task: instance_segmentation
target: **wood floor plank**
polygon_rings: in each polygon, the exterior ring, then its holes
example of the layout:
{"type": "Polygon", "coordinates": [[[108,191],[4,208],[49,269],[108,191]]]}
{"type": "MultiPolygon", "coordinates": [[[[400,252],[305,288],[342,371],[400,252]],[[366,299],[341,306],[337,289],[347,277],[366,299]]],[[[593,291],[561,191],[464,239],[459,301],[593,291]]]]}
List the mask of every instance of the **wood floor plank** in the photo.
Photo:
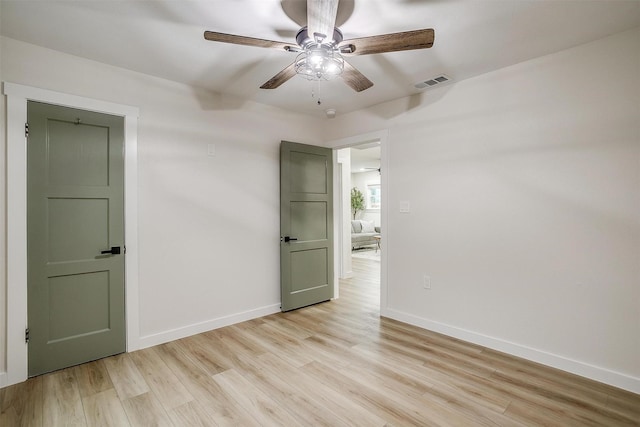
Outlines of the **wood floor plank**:
{"type": "Polygon", "coordinates": [[[242,425],[251,426],[258,425],[257,421],[253,418],[235,401],[199,366],[188,356],[180,342],[176,341],[157,347],[163,360],[180,380],[207,411],[219,426],[234,425],[242,425]]]}
{"type": "Polygon", "coordinates": [[[306,354],[301,354],[299,350],[300,344],[297,343],[297,348],[287,345],[286,341],[283,342],[279,337],[269,335],[267,330],[263,329],[267,325],[266,323],[256,328],[245,330],[245,334],[252,339],[258,342],[270,352],[277,354],[293,366],[302,366],[312,361],[306,354]]]}
{"type": "Polygon", "coordinates": [[[470,356],[468,355],[451,353],[433,345],[425,345],[418,342],[412,342],[408,337],[404,337],[381,333],[380,336],[383,339],[378,344],[394,352],[395,352],[422,362],[423,364],[435,367],[444,370],[464,370],[472,374],[483,377],[488,377],[494,373],[495,367],[483,364],[481,358],[475,355],[470,356]]]}
{"type": "Polygon", "coordinates": [[[68,368],[43,377],[43,419],[53,425],[76,426],[85,426],[87,425],[77,381],[72,369],[68,368]]]}
{"type": "Polygon", "coordinates": [[[144,378],[147,384],[157,397],[166,411],[177,407],[194,400],[194,398],[191,394],[164,362],[154,348],[149,348],[131,353],[131,358],[144,378]]]}
{"type": "MultiPolygon", "coordinates": [[[[571,417],[585,423],[591,422],[597,425],[610,422],[620,425],[633,425],[634,420],[629,417],[621,415],[619,413],[611,411],[604,405],[599,405],[591,403],[588,399],[581,396],[565,394],[562,390],[546,388],[535,382],[528,382],[514,376],[507,376],[498,371],[492,377],[502,384],[509,384],[514,386],[521,390],[521,394],[540,396],[552,402],[558,407],[563,408],[563,412],[572,413],[571,417]]],[[[511,408],[515,405],[510,405],[511,408]]]]}
{"type": "Polygon", "coordinates": [[[612,393],[608,394],[607,404],[607,408],[619,414],[630,418],[637,421],[637,424],[640,425],[640,400],[637,395],[627,392],[615,391],[612,393]]]}
{"type": "Polygon", "coordinates": [[[267,352],[266,348],[258,342],[250,338],[246,329],[242,330],[235,330],[229,327],[225,327],[211,332],[209,336],[214,337],[218,349],[222,352],[226,354],[233,367],[242,366],[241,356],[254,357],[267,352]]]}
{"type": "Polygon", "coordinates": [[[291,336],[298,340],[303,340],[314,335],[314,331],[306,328],[303,326],[290,321],[280,315],[279,317],[274,317],[269,320],[266,323],[279,330],[286,335],[291,336]]]}
{"type": "Polygon", "coordinates": [[[110,427],[114,426],[123,427],[130,426],[129,421],[119,397],[115,389],[110,389],[105,391],[93,394],[82,399],[86,419],[89,426],[96,427],[110,427]]]}
{"type": "Polygon", "coordinates": [[[168,414],[175,427],[213,427],[218,426],[214,419],[203,407],[198,401],[191,401],[169,411],[168,414]]]}
{"type": "Polygon", "coordinates": [[[140,373],[135,364],[132,360],[130,354],[124,353],[104,359],[105,365],[115,389],[122,400],[130,398],[148,392],[149,388],[144,378],[140,373]]]}
{"type": "Polygon", "coordinates": [[[218,350],[219,345],[217,336],[207,333],[203,333],[179,340],[184,352],[192,359],[210,376],[232,368],[234,365],[233,360],[235,355],[224,353],[218,350]]]}
{"type": "Polygon", "coordinates": [[[104,359],[100,359],[95,361],[75,366],[70,368],[74,374],[76,379],[81,397],[86,397],[96,393],[108,390],[113,388],[113,384],[105,365],[104,359]]]}
{"type": "Polygon", "coordinates": [[[213,376],[213,380],[246,410],[260,425],[273,426],[289,426],[297,425],[298,421],[293,417],[284,409],[276,404],[270,397],[255,387],[246,379],[235,370],[231,369],[213,376]]]}
{"type": "Polygon", "coordinates": [[[175,341],[155,347],[156,350],[164,362],[193,396],[197,400],[205,402],[211,397],[208,388],[210,377],[200,366],[182,351],[183,347],[179,341],[175,341]]]}
{"type": "Polygon", "coordinates": [[[375,388],[353,379],[347,377],[331,368],[325,366],[318,362],[314,361],[306,365],[303,371],[317,382],[322,383],[340,393],[345,394],[352,400],[356,402],[367,410],[390,423],[401,425],[407,424],[416,425],[437,425],[425,416],[410,408],[395,399],[391,400],[382,392],[375,388]]]}
{"type": "Polygon", "coordinates": [[[419,338],[419,342],[429,345],[434,345],[444,349],[448,349],[458,353],[471,355],[475,354],[479,354],[483,352],[484,348],[475,344],[466,342],[415,326],[397,321],[393,319],[382,317],[380,327],[381,331],[399,335],[413,337],[413,339],[419,338]]]}
{"type": "Polygon", "coordinates": [[[300,341],[303,346],[303,351],[311,358],[336,368],[345,367],[350,364],[349,357],[349,349],[334,341],[330,338],[321,334],[317,334],[313,336],[300,341]]]}
{"type": "Polygon", "coordinates": [[[275,368],[269,361],[273,355],[269,352],[258,357],[252,358],[244,358],[243,376],[255,386],[288,410],[297,421],[296,425],[325,426],[337,426],[345,424],[316,399],[310,396],[308,392],[292,372],[290,366],[280,360],[276,359],[279,368],[284,365],[287,370],[275,368]],[[266,357],[268,361],[264,362],[266,357]]]}
{"type": "Polygon", "coordinates": [[[640,426],[640,395],[380,316],[378,309],[380,262],[353,258],[354,277],[340,282],[340,299],[285,313],[277,313],[124,355],[120,355],[37,377],[0,390],[0,426],[52,427],[72,425],[100,425],[251,426],[264,425],[323,426],[477,426],[640,426]]]}
{"type": "Polygon", "coordinates": [[[258,342],[249,338],[249,337],[243,333],[248,328],[244,327],[238,327],[238,325],[233,325],[226,328],[229,338],[234,340],[247,349],[247,352],[253,356],[257,356],[266,353],[268,350],[258,342]]]}
{"type": "MultiPolygon", "coordinates": [[[[274,378],[279,377],[285,378],[293,392],[290,398],[296,402],[303,399],[307,405],[321,408],[307,420],[318,420],[319,417],[321,421],[315,421],[310,425],[322,425],[330,421],[330,425],[353,425],[380,426],[386,424],[385,420],[360,405],[344,393],[337,393],[334,389],[314,380],[305,373],[305,367],[297,368],[290,365],[272,353],[260,355],[256,362],[274,378]],[[335,417],[336,421],[332,421],[335,417]]],[[[292,410],[299,406],[291,406],[292,410]]]]}
{"type": "Polygon", "coordinates": [[[511,401],[511,396],[506,393],[499,393],[490,384],[489,380],[479,378],[467,373],[461,373],[455,376],[421,365],[396,364],[391,361],[381,354],[359,348],[353,348],[367,364],[373,368],[381,366],[385,369],[393,370],[411,380],[420,383],[425,387],[430,386],[427,390],[451,390],[452,394],[462,396],[470,401],[499,413],[503,413],[511,401]]]}
{"type": "Polygon", "coordinates": [[[4,426],[35,427],[43,427],[43,376],[31,378],[24,382],[0,390],[0,425],[4,426]]]}
{"type": "Polygon", "coordinates": [[[150,391],[124,400],[122,401],[124,409],[130,422],[131,426],[136,427],[148,426],[161,427],[172,427],[173,423],[169,419],[168,415],[158,400],[150,391]]]}

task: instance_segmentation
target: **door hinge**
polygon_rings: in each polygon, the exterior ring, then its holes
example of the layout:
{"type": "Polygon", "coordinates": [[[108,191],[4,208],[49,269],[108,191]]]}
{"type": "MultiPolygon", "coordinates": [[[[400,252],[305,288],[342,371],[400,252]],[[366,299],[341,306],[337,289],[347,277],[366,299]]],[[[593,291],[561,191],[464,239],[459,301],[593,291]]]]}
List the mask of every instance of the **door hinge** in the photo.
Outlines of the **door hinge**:
{"type": "Polygon", "coordinates": [[[25,137],[27,138],[29,135],[29,124],[27,123],[25,123],[25,137]]]}
{"type": "Polygon", "coordinates": [[[30,329],[28,328],[26,328],[25,331],[25,343],[29,343],[30,335],[29,337],[30,333],[30,329]]]}

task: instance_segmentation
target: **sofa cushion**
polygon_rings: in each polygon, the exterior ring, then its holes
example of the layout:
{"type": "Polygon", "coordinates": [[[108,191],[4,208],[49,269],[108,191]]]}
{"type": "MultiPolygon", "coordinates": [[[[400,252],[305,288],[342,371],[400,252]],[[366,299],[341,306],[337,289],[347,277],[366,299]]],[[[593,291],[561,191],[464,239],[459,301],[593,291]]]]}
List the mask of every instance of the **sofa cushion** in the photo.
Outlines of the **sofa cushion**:
{"type": "Polygon", "coordinates": [[[365,221],[361,221],[362,231],[362,233],[374,233],[376,232],[375,227],[373,222],[365,221]]]}
{"type": "Polygon", "coordinates": [[[360,220],[353,220],[351,221],[352,233],[361,233],[362,231],[362,225],[360,220]]]}
{"type": "Polygon", "coordinates": [[[357,233],[352,235],[351,239],[352,243],[352,245],[356,246],[361,245],[366,245],[373,244],[376,242],[374,238],[377,234],[369,233],[357,233]]]}

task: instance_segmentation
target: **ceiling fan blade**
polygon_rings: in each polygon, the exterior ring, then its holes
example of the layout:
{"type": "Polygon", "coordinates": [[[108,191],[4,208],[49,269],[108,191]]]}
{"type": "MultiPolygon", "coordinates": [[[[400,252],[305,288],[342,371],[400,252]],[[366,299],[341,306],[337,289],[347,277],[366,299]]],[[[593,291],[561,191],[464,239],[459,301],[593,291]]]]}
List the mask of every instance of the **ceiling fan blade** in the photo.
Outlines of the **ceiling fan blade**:
{"type": "MultiPolygon", "coordinates": [[[[307,7],[306,0],[281,0],[281,6],[284,12],[290,19],[301,27],[305,26],[307,21],[307,7]]],[[[340,0],[337,9],[335,27],[341,27],[349,19],[353,12],[355,7],[354,2],[356,0],[340,0]]]]}
{"type": "Polygon", "coordinates": [[[355,47],[355,51],[345,54],[354,55],[363,55],[390,52],[408,50],[423,49],[432,47],[435,35],[433,29],[420,29],[411,31],[381,35],[352,39],[343,41],[340,46],[351,45],[355,47]]]}
{"type": "Polygon", "coordinates": [[[307,24],[309,36],[315,40],[314,34],[320,34],[329,40],[331,40],[334,32],[338,4],[338,0],[307,0],[307,24]]]}
{"type": "Polygon", "coordinates": [[[297,46],[290,43],[281,42],[236,35],[209,31],[204,31],[204,37],[206,40],[226,43],[266,48],[287,49],[287,47],[297,48],[297,46]]]}
{"type": "Polygon", "coordinates": [[[260,87],[262,89],[274,89],[278,87],[296,75],[295,66],[294,62],[278,73],[260,87]]]}
{"type": "Polygon", "coordinates": [[[363,91],[373,86],[373,84],[370,80],[354,67],[345,60],[343,71],[341,75],[347,85],[357,92],[363,91]]]}

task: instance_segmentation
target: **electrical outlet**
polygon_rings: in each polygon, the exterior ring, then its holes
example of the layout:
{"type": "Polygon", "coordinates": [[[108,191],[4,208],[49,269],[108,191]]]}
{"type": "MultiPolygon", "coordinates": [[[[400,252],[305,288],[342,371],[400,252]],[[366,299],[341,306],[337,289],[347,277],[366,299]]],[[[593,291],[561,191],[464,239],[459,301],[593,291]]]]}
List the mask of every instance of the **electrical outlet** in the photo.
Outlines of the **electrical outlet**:
{"type": "Polygon", "coordinates": [[[429,290],[431,289],[431,281],[430,276],[429,276],[425,274],[423,277],[423,288],[429,290]]]}

